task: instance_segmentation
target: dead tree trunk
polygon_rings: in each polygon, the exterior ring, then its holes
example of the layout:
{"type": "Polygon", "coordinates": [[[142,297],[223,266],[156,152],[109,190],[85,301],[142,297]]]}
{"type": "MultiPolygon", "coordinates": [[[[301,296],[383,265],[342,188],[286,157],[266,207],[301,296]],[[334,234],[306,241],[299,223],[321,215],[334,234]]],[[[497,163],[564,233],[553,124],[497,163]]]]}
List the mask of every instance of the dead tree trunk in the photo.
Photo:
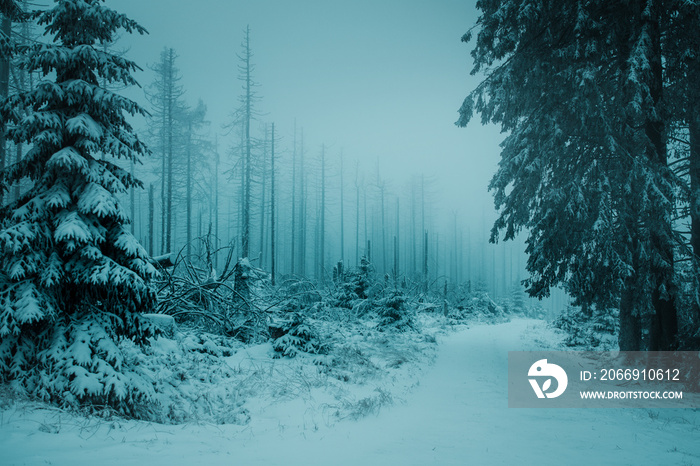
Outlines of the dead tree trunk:
{"type": "Polygon", "coordinates": [[[190,257],[192,252],[191,248],[192,236],[192,121],[190,117],[188,122],[188,126],[186,150],[186,229],[186,254],[188,258],[190,257]]]}
{"type": "Polygon", "coordinates": [[[173,205],[173,140],[175,111],[174,104],[173,88],[174,84],[173,78],[174,54],[174,50],[169,48],[168,57],[168,65],[167,69],[169,92],[168,91],[167,108],[168,121],[167,132],[168,159],[167,162],[167,204],[166,235],[164,247],[165,252],[171,250],[172,244],[173,205]]]}
{"type": "Polygon", "coordinates": [[[320,260],[319,264],[320,270],[320,283],[323,285],[325,281],[325,207],[325,147],[326,146],[322,145],[321,160],[321,196],[320,219],[320,260]]]}
{"type": "Polygon", "coordinates": [[[341,149],[340,160],[340,257],[342,262],[344,259],[344,188],[343,157],[343,153],[341,149]]]}
{"type": "MultiPolygon", "coordinates": [[[[5,99],[9,94],[10,55],[0,55],[0,99],[5,99]]],[[[0,119],[0,171],[4,170],[6,165],[6,151],[7,145],[5,135],[6,126],[4,119],[0,119]]],[[[7,39],[9,41],[11,37],[11,21],[9,17],[3,15],[0,24],[0,29],[2,33],[7,39]]],[[[0,206],[3,201],[3,194],[4,190],[0,190],[0,206]]]]}
{"type": "Polygon", "coordinates": [[[271,156],[270,160],[271,166],[271,176],[270,199],[271,206],[270,211],[270,226],[271,236],[270,240],[271,266],[271,284],[275,286],[276,263],[275,256],[275,198],[275,126],[272,122],[271,137],[271,156]]]}
{"type": "Polygon", "coordinates": [[[296,259],[295,255],[296,247],[296,178],[296,151],[297,147],[296,136],[296,119],[294,123],[293,149],[292,154],[292,206],[291,213],[291,268],[290,272],[293,276],[295,272],[295,263],[296,259]]]}
{"type": "Polygon", "coordinates": [[[306,212],[307,208],[306,203],[306,196],[304,156],[304,138],[303,127],[302,129],[301,135],[300,156],[300,186],[299,233],[299,273],[302,277],[306,275],[306,271],[305,267],[306,263],[306,224],[307,226],[306,212]]]}
{"type": "Polygon", "coordinates": [[[149,205],[148,235],[148,251],[150,255],[154,255],[154,185],[152,182],[149,186],[149,195],[148,199],[149,205]]]}

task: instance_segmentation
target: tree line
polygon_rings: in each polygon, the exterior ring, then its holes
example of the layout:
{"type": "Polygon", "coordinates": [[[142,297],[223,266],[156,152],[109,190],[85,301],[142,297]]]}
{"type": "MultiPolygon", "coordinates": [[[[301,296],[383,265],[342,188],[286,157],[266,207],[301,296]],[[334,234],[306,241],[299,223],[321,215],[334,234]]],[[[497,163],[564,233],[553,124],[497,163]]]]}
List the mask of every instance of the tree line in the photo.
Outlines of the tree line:
{"type": "MultiPolygon", "coordinates": [[[[320,144],[310,147],[305,129],[295,121],[288,123],[286,132],[259,111],[264,86],[256,81],[250,28],[245,29],[238,57],[238,77],[241,92],[228,122],[221,126],[207,121],[205,104],[201,101],[194,110],[187,104],[176,50],[165,47],[155,65],[150,67],[156,77],[146,88],[151,116],[147,121],[148,142],[153,154],[139,173],[148,182],[148,199],[142,191],[132,201],[135,232],[153,256],[173,252],[191,258],[202,254],[202,236],[211,235],[218,248],[234,247],[237,256],[250,258],[254,264],[269,271],[274,281],[278,276],[309,278],[320,285],[329,284],[339,260],[347,266],[359,266],[363,256],[372,262],[378,273],[392,282],[406,280],[431,284],[475,282],[497,294],[508,295],[520,279],[520,263],[510,258],[512,248],[502,251],[483,254],[483,238],[469,231],[483,229],[483,221],[476,225],[453,212],[446,226],[435,213],[435,180],[419,174],[399,185],[376,169],[368,172],[356,161],[351,166],[341,148],[320,144]],[[219,146],[218,128],[235,141],[229,148],[219,146]]],[[[221,252],[214,255],[214,266],[220,261],[221,252]]]]}
{"type": "MultiPolygon", "coordinates": [[[[144,183],[143,189],[134,185],[118,196],[128,212],[129,228],[151,256],[173,253],[192,260],[203,254],[205,236],[212,238],[216,249],[234,247],[237,257],[248,257],[276,276],[309,278],[320,284],[329,283],[339,260],[349,266],[358,266],[363,255],[371,260],[378,273],[394,284],[407,281],[438,287],[446,281],[454,285],[469,282],[505,297],[521,278],[520,263],[507,256],[514,249],[484,252],[479,226],[452,213],[445,222],[436,214],[435,181],[420,174],[400,184],[376,170],[365,170],[342,153],[342,148],[309,143],[302,126],[289,121],[285,130],[258,112],[261,86],[256,81],[250,28],[243,31],[243,40],[238,54],[240,94],[226,125],[209,122],[205,102],[188,103],[188,92],[183,87],[177,51],[167,46],[149,67],[153,80],[144,85],[146,124],[142,135],[151,153],[142,160],[113,160],[116,164],[144,183]],[[230,147],[220,147],[216,133],[223,131],[237,141],[230,147]]],[[[41,80],[41,71],[21,64],[25,56],[17,51],[28,49],[39,40],[39,28],[26,2],[10,2],[3,24],[10,24],[8,53],[3,56],[9,84],[3,95],[16,95],[33,90],[41,80]]],[[[6,140],[2,160],[7,166],[20,162],[29,143],[6,140]]],[[[27,177],[19,177],[8,191],[5,202],[18,200],[33,185],[27,177]]],[[[94,45],[104,52],[121,58],[117,35],[94,45]]],[[[100,75],[98,85],[116,92],[124,89],[124,82],[113,82],[100,75]]],[[[213,253],[215,267],[223,256],[221,251],[213,253]]]]}

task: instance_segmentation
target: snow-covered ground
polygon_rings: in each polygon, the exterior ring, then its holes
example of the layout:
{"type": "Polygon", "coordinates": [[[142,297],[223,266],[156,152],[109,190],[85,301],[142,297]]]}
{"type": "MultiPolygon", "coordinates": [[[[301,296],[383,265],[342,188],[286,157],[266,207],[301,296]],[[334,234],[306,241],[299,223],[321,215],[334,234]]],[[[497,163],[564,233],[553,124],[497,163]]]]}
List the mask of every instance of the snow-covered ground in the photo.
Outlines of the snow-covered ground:
{"type": "MultiPolygon", "coordinates": [[[[236,465],[416,465],[523,464],[700,465],[700,412],[691,410],[596,409],[508,409],[507,404],[507,351],[540,349],[554,337],[541,321],[518,319],[507,323],[464,327],[440,338],[436,362],[416,376],[415,370],[402,373],[406,377],[419,377],[416,387],[399,402],[378,409],[387,393],[375,387],[374,394],[357,393],[357,409],[371,414],[362,417],[334,416],[333,400],[318,388],[296,389],[296,396],[261,399],[247,406],[252,418],[246,426],[203,424],[167,425],[125,420],[87,419],[37,405],[20,404],[0,410],[0,464],[106,465],[117,464],[177,465],[181,464],[236,465]]],[[[233,356],[228,363],[256,367],[274,378],[275,369],[261,346],[233,356]]],[[[295,384],[309,383],[301,375],[295,384]]],[[[347,393],[342,402],[348,403],[347,393]]]]}

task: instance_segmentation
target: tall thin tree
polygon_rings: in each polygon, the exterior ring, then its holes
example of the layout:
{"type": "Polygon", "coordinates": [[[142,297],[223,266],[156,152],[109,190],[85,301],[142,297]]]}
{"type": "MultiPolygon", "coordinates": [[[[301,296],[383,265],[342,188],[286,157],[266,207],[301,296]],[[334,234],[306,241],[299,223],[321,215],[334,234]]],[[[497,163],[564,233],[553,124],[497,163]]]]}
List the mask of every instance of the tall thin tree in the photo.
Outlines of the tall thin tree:
{"type": "Polygon", "coordinates": [[[271,282],[272,286],[275,286],[276,272],[276,253],[275,249],[276,245],[276,232],[275,187],[275,125],[273,121],[271,131],[271,144],[270,167],[271,176],[270,199],[270,236],[271,274],[271,282]]]}

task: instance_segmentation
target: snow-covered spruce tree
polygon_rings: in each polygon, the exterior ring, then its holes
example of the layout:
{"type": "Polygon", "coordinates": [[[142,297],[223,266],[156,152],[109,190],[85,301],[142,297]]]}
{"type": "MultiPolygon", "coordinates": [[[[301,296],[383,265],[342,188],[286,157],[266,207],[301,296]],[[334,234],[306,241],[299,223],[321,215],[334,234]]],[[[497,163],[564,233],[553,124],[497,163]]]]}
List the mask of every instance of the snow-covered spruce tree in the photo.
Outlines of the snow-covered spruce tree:
{"type": "Polygon", "coordinates": [[[489,75],[464,102],[457,125],[466,125],[475,110],[481,114],[483,122],[496,122],[509,134],[504,141],[500,166],[490,185],[501,213],[491,233],[494,241],[502,230],[508,240],[523,228],[528,229],[528,291],[532,296],[545,297],[551,287],[563,283],[578,303],[620,308],[620,348],[630,350],[642,348],[642,324],[648,324],[651,349],[671,349],[678,329],[674,293],[673,178],[667,162],[663,113],[660,26],[667,14],[656,0],[628,0],[617,2],[601,0],[554,1],[550,0],[480,0],[480,28],[473,54],[476,72],[485,72],[489,75]]]}
{"type": "Polygon", "coordinates": [[[152,395],[152,386],[130,371],[119,345],[129,340],[141,345],[151,333],[137,313],[152,310],[155,297],[149,282],[155,273],[145,250],[129,232],[127,216],[116,196],[140,183],[113,162],[117,159],[138,161],[147,151],[125,119],[125,114],[144,114],[137,104],[100,86],[100,82],[137,84],[130,74],[138,67],[132,62],[102,51],[101,43],[112,39],[116,31],[145,33],[144,29],[130,19],[103,6],[102,0],[57,0],[53,8],[35,14],[53,43],[34,45],[23,50],[25,68],[40,71],[44,77],[34,90],[10,96],[2,105],[3,116],[8,121],[11,140],[31,145],[26,157],[4,172],[4,187],[25,176],[33,182],[33,187],[17,201],[3,208],[0,235],[0,375],[3,381],[10,381],[15,388],[37,398],[74,406],[84,404],[107,405],[130,414],[152,395]]]}
{"type": "Polygon", "coordinates": [[[683,243],[681,249],[682,259],[688,262],[680,281],[681,287],[686,289],[685,312],[690,321],[685,323],[683,333],[692,334],[699,331],[700,321],[700,89],[697,84],[700,80],[700,3],[677,0],[667,0],[665,7],[674,12],[668,19],[663,37],[664,67],[666,75],[665,100],[668,106],[668,112],[673,118],[670,130],[672,150],[678,157],[674,161],[674,169],[682,180],[681,201],[679,212],[680,223],[689,227],[690,232],[682,237],[683,243]]]}

